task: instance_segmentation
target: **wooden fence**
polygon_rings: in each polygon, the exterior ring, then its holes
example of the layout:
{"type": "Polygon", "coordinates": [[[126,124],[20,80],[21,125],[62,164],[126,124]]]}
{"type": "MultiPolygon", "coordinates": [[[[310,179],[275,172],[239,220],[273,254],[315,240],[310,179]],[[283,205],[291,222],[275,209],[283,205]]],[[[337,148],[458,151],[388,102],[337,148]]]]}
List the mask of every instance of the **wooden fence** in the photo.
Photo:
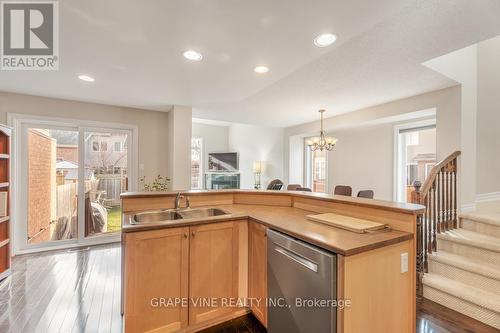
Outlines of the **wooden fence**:
{"type": "Polygon", "coordinates": [[[119,174],[111,174],[107,175],[96,175],[99,181],[97,189],[99,191],[103,191],[102,197],[105,205],[108,206],[118,206],[121,204],[120,197],[121,193],[127,190],[127,178],[119,174]]]}
{"type": "MultiPolygon", "coordinates": [[[[54,232],[52,234],[52,239],[58,239],[56,240],[74,238],[77,236],[77,227],[78,201],[78,187],[76,182],[56,186],[56,224],[54,232]]],[[[85,193],[93,192],[97,190],[99,180],[89,180],[85,182],[85,193]]]]}

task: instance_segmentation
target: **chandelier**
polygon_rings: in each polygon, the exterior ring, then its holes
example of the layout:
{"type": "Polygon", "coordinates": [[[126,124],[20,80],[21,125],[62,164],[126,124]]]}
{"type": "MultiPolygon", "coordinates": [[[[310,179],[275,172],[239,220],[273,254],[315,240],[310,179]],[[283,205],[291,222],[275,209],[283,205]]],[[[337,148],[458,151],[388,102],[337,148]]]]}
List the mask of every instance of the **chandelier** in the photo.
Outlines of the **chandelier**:
{"type": "Polygon", "coordinates": [[[318,137],[313,137],[306,140],[306,142],[307,146],[312,150],[310,151],[315,151],[319,149],[321,151],[325,150],[330,151],[333,149],[338,140],[336,138],[332,137],[325,136],[325,133],[323,127],[323,113],[326,111],[322,108],[319,112],[321,116],[321,125],[320,136],[318,137]]]}

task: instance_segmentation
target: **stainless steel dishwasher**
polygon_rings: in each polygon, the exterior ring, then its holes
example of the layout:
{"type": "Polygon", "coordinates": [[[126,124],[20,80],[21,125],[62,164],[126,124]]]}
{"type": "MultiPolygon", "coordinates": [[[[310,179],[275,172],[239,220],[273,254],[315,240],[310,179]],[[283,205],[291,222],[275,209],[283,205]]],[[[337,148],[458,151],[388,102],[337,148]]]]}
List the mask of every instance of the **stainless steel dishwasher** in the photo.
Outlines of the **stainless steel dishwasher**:
{"type": "Polygon", "coordinates": [[[303,333],[307,332],[324,333],[336,333],[336,307],[332,306],[332,301],[336,301],[336,255],[299,240],[269,229],[267,233],[268,237],[267,246],[268,257],[267,261],[268,269],[268,333],[303,333]],[[321,307],[319,301],[324,301],[321,307]],[[330,301],[326,307],[325,301],[330,301]]]}

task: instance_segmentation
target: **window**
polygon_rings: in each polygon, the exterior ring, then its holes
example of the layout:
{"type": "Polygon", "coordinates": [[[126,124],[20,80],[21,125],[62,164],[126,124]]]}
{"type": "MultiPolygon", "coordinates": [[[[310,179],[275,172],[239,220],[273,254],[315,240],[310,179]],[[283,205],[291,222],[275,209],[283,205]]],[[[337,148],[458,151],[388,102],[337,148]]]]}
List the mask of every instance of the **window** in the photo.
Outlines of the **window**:
{"type": "Polygon", "coordinates": [[[108,147],[107,142],[103,141],[92,141],[92,151],[97,152],[106,152],[108,147]]]}
{"type": "Polygon", "coordinates": [[[409,186],[413,185],[416,180],[420,180],[418,178],[418,165],[416,164],[408,164],[407,167],[407,180],[406,185],[409,186]]]}
{"type": "Polygon", "coordinates": [[[435,119],[413,123],[405,124],[395,126],[395,176],[394,197],[395,201],[404,202],[408,201],[414,188],[415,181],[424,182],[433,166],[436,162],[436,130],[435,119]]]}
{"type": "Polygon", "coordinates": [[[120,142],[115,142],[114,145],[114,151],[117,152],[122,152],[122,143],[120,142]]]}
{"type": "Polygon", "coordinates": [[[435,165],[435,163],[426,163],[425,166],[425,178],[426,180],[429,174],[432,170],[435,165]]]}
{"type": "Polygon", "coordinates": [[[327,188],[327,151],[312,151],[306,146],[306,150],[305,154],[306,160],[306,167],[305,165],[306,175],[305,180],[306,187],[310,188],[314,192],[326,192],[327,188]]]}
{"type": "Polygon", "coordinates": [[[203,152],[203,138],[192,138],[191,143],[191,189],[203,189],[202,178],[203,180],[202,171],[202,164],[203,158],[202,160],[203,152]]]}

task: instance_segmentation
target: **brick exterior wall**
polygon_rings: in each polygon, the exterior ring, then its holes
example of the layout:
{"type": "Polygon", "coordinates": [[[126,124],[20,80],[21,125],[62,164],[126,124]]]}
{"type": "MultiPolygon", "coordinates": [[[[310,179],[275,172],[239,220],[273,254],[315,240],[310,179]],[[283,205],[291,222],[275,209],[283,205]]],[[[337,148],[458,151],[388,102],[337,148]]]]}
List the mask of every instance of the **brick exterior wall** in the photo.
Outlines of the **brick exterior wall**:
{"type": "Polygon", "coordinates": [[[42,131],[34,129],[29,129],[28,138],[29,161],[28,162],[28,237],[34,237],[28,243],[37,243],[46,241],[51,239],[51,229],[50,222],[56,218],[56,141],[48,136],[42,131]]]}
{"type": "Polygon", "coordinates": [[[57,148],[57,159],[71,162],[78,163],[78,147],[76,146],[64,145],[58,145],[57,148]]]}

